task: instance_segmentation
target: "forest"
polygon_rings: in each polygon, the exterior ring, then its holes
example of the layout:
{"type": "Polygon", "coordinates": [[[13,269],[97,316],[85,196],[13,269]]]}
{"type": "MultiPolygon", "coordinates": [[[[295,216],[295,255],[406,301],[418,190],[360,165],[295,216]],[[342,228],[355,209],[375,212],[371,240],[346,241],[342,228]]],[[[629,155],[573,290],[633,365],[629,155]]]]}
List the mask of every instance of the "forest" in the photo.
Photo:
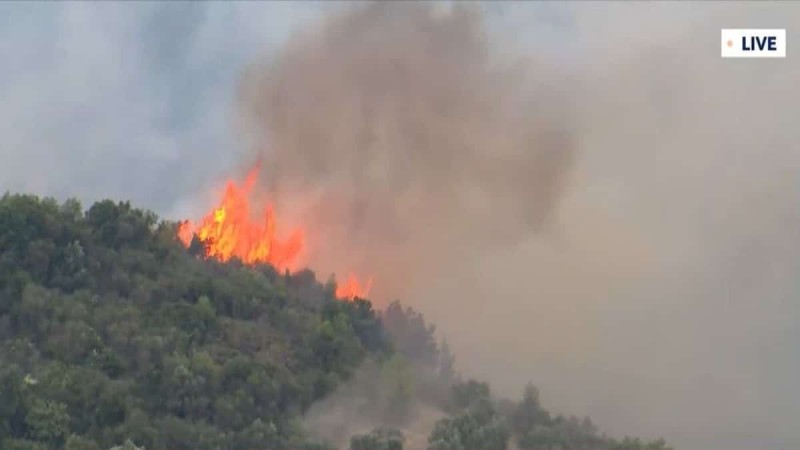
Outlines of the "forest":
{"type": "Polygon", "coordinates": [[[395,301],[380,312],[366,299],[336,299],[336,279],[319,280],[311,270],[279,273],[271,265],[246,265],[236,260],[225,263],[204,257],[204,244],[196,237],[188,249],[177,240],[176,224],[124,202],[100,201],[85,210],[78,200],[58,201],[31,195],[5,194],[0,200],[0,450],[104,450],[309,449],[346,448],[364,450],[415,448],[404,432],[423,407],[437,411],[438,417],[421,447],[438,450],[568,449],[575,450],[668,450],[664,439],[612,438],[599,431],[590,418],[551,414],[540,402],[537,387],[528,384],[518,401],[496,397],[487,383],[463,378],[456,369],[454,356],[422,314],[395,301]],[[375,421],[373,428],[344,437],[344,444],[319,433],[304,419],[313,406],[335,395],[350,395],[367,398],[361,413],[375,421]],[[358,383],[365,372],[376,375],[358,383]]]}

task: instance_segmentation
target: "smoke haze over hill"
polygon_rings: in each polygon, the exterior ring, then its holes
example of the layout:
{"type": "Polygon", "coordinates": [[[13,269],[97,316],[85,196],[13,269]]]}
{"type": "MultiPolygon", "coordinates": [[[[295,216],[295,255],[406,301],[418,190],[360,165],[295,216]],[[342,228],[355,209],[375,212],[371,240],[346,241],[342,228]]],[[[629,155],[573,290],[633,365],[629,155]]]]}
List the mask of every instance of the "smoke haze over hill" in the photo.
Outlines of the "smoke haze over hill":
{"type": "Polygon", "coordinates": [[[782,28],[799,10],[790,6],[754,11],[752,7],[608,5],[573,5],[571,27],[583,53],[570,59],[535,53],[501,33],[484,32],[481,15],[460,7],[444,11],[422,5],[374,5],[342,13],[298,34],[277,56],[252,69],[242,89],[247,129],[254,149],[272,171],[267,188],[279,202],[308,197],[315,224],[326,233],[318,268],[340,270],[327,261],[343,262],[375,274],[377,302],[401,296],[431,316],[454,344],[462,366],[513,391],[531,376],[565,410],[590,410],[610,424],[635,422],[645,433],[679,436],[679,448],[738,448],[795,446],[790,419],[799,408],[769,386],[784,385],[799,368],[788,343],[796,327],[783,316],[798,287],[791,274],[798,269],[797,193],[798,131],[787,121],[797,109],[796,91],[790,87],[797,65],[791,59],[744,65],[718,58],[718,29],[755,21],[782,28]],[[763,371],[765,358],[789,371],[763,371]],[[740,432],[771,416],[759,432],[740,432]]]}
{"type": "MultiPolygon", "coordinates": [[[[800,264],[800,129],[795,124],[800,96],[792,26],[800,21],[800,7],[790,3],[546,3],[485,5],[479,11],[418,5],[303,7],[278,13],[278,4],[205,5],[165,10],[140,5],[62,6],[47,32],[0,26],[0,54],[12,70],[0,76],[0,91],[7,100],[0,108],[0,188],[83,198],[128,197],[178,220],[205,210],[218,181],[260,156],[265,169],[265,188],[293,222],[307,221],[317,232],[313,267],[321,276],[353,269],[374,274],[377,305],[398,297],[424,313],[450,341],[462,372],[488,379],[499,392],[517,397],[525,381],[534,381],[551,409],[590,414],[604,431],[666,437],[677,448],[688,450],[800,448],[795,422],[800,410],[797,301],[800,264]],[[719,57],[720,28],[788,28],[788,57],[782,60],[724,60],[719,57]],[[138,32],[147,28],[150,38],[175,45],[156,62],[138,32]],[[54,50],[53,41],[70,51],[46,64],[38,56],[54,50]],[[188,44],[171,40],[176,24],[185,24],[188,44]],[[274,37],[278,23],[292,38],[274,37]]],[[[16,9],[20,25],[38,12],[16,9]]]]}

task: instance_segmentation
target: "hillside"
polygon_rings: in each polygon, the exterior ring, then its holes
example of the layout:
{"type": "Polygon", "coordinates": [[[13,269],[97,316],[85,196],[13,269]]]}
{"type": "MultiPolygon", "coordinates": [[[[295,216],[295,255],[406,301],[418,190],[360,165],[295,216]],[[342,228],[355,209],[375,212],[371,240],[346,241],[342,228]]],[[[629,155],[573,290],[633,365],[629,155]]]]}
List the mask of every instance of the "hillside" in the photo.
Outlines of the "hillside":
{"type": "MultiPolygon", "coordinates": [[[[158,220],[154,214],[131,207],[130,203],[98,202],[85,211],[77,201],[58,202],[27,195],[6,195],[0,199],[0,449],[107,449],[117,446],[175,450],[325,448],[321,434],[311,426],[313,413],[332,398],[366,399],[358,414],[366,413],[382,425],[405,428],[422,405],[450,415],[437,421],[428,441],[432,449],[505,448],[560,448],[665,449],[664,441],[614,440],[599,434],[590,420],[552,416],[539,405],[537,391],[530,385],[520,403],[492,399],[487,384],[460,380],[448,350],[434,339],[433,329],[420,314],[395,303],[379,314],[367,300],[344,301],[335,299],[336,281],[319,282],[311,271],[278,273],[269,265],[247,266],[235,260],[224,264],[203,258],[203,243],[195,239],[187,250],[177,238],[177,224],[158,220]]],[[[354,440],[354,446],[383,447],[379,430],[354,440]]]]}

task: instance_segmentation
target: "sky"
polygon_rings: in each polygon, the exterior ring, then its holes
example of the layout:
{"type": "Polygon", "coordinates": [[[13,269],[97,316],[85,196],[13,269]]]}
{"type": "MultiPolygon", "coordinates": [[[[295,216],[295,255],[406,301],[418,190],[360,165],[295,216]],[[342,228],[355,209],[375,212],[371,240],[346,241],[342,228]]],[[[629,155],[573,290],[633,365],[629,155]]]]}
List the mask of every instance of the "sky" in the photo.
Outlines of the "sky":
{"type": "MultiPolygon", "coordinates": [[[[453,275],[428,284],[407,301],[425,312],[447,334],[464,370],[491,380],[503,394],[516,395],[527,380],[536,381],[546,404],[559,411],[590,415],[609,432],[661,436],[685,450],[741,450],[757,448],[799,448],[800,317],[796,303],[800,289],[800,128],[796,126],[800,101],[792,25],[800,22],[800,9],[788,3],[546,3],[485,5],[487,20],[502,55],[533,56],[570,73],[578,150],[576,166],[552,232],[534,236],[524,244],[480,256],[479,264],[450,265],[453,275]],[[788,58],[779,61],[721,60],[718,53],[720,27],[788,28],[788,58]]],[[[338,5],[297,2],[156,3],[0,2],[0,190],[81,199],[86,204],[102,198],[125,199],[174,220],[201,212],[221,180],[235,172],[246,152],[236,131],[236,90],[242,73],[251,63],[280,49],[293,30],[301,30],[338,5]]]]}
{"type": "Polygon", "coordinates": [[[0,5],[0,55],[5,65],[0,78],[0,94],[4,100],[0,109],[0,145],[4,162],[0,168],[0,190],[23,191],[64,198],[76,196],[87,203],[103,197],[124,198],[164,215],[172,214],[183,196],[206,187],[208,180],[223,176],[234,166],[236,139],[232,131],[232,103],[236,83],[244,67],[261,54],[277,47],[295,24],[319,14],[319,5],[282,2],[271,4],[105,2],[101,4],[75,2],[26,4],[7,2],[0,5]]]}
{"type": "MultiPolygon", "coordinates": [[[[238,161],[237,138],[232,127],[235,89],[243,70],[258,58],[280,47],[292,30],[339,5],[310,2],[204,2],[196,4],[180,2],[29,3],[3,2],[0,6],[0,55],[5,65],[0,77],[0,93],[4,100],[0,106],[0,149],[5,160],[0,169],[0,190],[32,192],[59,198],[76,197],[89,203],[101,197],[127,198],[137,204],[169,216],[188,211],[180,200],[208,187],[208,180],[226,177],[238,161]]],[[[549,6],[541,6],[556,27],[564,20],[549,6]]],[[[489,13],[503,17],[507,9],[500,5],[491,7],[489,13]]],[[[517,27],[523,27],[518,18],[507,21],[517,27]]]]}

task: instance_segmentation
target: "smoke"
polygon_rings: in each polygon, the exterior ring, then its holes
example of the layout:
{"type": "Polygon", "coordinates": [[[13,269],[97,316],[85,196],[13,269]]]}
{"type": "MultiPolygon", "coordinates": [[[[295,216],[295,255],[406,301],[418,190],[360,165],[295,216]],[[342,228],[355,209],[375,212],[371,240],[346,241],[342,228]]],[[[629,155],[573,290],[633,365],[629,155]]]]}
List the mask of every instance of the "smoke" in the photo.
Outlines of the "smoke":
{"type": "Polygon", "coordinates": [[[548,225],[574,157],[563,87],[547,82],[547,75],[531,73],[530,68],[497,59],[488,42],[477,10],[459,5],[445,11],[428,4],[395,4],[390,2],[350,8],[323,21],[319,28],[296,37],[281,53],[249,73],[242,89],[245,128],[265,169],[266,188],[281,209],[300,210],[302,224],[308,224],[312,266],[339,272],[355,269],[375,277],[376,295],[407,296],[415,280],[451,261],[456,250],[495,245],[511,245],[530,232],[548,225]]]}
{"type": "MultiPolygon", "coordinates": [[[[615,434],[662,435],[681,449],[798,448],[800,441],[794,422],[800,410],[800,360],[794,350],[800,331],[792,301],[797,299],[800,255],[799,201],[800,127],[795,126],[800,92],[794,86],[800,73],[789,30],[788,58],[781,60],[724,60],[719,57],[719,29],[741,27],[791,28],[800,18],[800,8],[793,4],[572,3],[561,6],[574,46],[558,59],[557,40],[547,32],[549,55],[538,42],[516,41],[513,49],[504,30],[491,33],[480,10],[459,4],[446,8],[426,4],[391,2],[343,9],[292,39],[282,51],[251,68],[242,85],[242,129],[252,151],[247,162],[260,157],[265,166],[265,189],[283,210],[308,227],[311,266],[324,272],[373,274],[378,305],[398,297],[425,313],[449,339],[464,373],[488,378],[501,393],[517,396],[529,378],[540,387],[545,405],[568,413],[590,414],[601,428],[615,434]]],[[[534,28],[543,18],[515,4],[507,12],[534,28]]]]}
{"type": "MultiPolygon", "coordinates": [[[[406,366],[399,371],[396,364],[367,360],[350,378],[324,399],[314,404],[304,415],[304,425],[316,438],[340,448],[347,448],[352,435],[368,433],[376,428],[392,428],[402,430],[407,449],[426,448],[428,436],[433,429],[435,422],[445,416],[442,406],[433,399],[424,397],[428,392],[417,384],[428,384],[438,390],[437,394],[449,395],[449,384],[445,386],[432,372],[406,366]],[[402,397],[398,396],[398,387],[405,383],[410,383],[405,387],[402,397]]],[[[407,363],[394,359],[394,363],[407,363]]]]}

